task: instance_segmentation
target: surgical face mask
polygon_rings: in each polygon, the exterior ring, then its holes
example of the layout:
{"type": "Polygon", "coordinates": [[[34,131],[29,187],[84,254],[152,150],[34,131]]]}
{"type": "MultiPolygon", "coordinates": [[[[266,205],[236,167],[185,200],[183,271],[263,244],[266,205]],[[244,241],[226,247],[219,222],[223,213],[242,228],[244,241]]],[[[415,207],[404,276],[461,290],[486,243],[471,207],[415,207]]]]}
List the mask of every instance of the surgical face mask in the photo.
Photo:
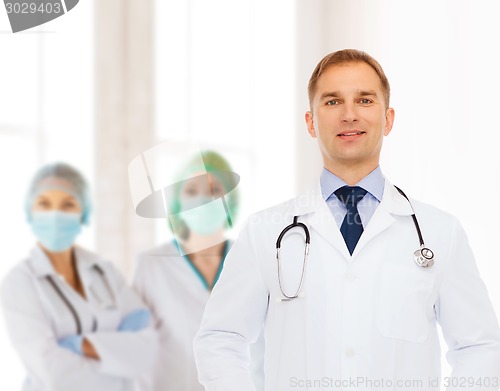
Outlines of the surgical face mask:
{"type": "Polygon", "coordinates": [[[204,196],[196,196],[192,197],[184,197],[180,199],[180,203],[182,212],[178,216],[185,222],[189,229],[201,235],[209,235],[224,227],[227,220],[227,216],[221,198],[214,200],[210,197],[204,196]]]}
{"type": "Polygon", "coordinates": [[[44,247],[53,252],[60,252],[68,249],[74,242],[76,237],[81,231],[81,214],[75,213],[70,213],[58,211],[45,211],[41,212],[32,212],[31,229],[39,241],[44,247]]]}

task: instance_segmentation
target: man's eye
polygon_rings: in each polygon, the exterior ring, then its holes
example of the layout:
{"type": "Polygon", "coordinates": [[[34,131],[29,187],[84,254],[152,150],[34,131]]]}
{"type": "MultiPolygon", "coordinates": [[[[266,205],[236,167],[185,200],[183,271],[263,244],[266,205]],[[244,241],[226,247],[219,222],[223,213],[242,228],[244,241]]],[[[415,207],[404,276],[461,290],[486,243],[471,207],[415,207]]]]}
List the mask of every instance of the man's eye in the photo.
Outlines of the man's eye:
{"type": "Polygon", "coordinates": [[[329,100],[331,101],[327,101],[326,104],[327,105],[332,105],[330,106],[337,105],[339,104],[338,100],[329,100]]]}
{"type": "Polygon", "coordinates": [[[362,104],[369,104],[373,102],[369,99],[363,98],[365,99],[361,99],[360,102],[362,104]]]}

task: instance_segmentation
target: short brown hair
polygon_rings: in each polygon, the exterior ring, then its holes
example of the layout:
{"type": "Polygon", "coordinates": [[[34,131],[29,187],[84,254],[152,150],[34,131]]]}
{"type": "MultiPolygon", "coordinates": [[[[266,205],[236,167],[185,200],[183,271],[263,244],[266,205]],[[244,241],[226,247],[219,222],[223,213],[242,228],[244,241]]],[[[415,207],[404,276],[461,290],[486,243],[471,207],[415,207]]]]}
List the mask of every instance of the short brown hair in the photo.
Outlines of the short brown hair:
{"type": "Polygon", "coordinates": [[[339,65],[359,62],[363,62],[372,67],[379,77],[381,82],[386,108],[389,107],[390,95],[390,84],[380,64],[371,56],[364,51],[353,49],[344,49],[331,53],[326,56],[318,63],[309,80],[308,87],[308,93],[310,106],[312,111],[312,103],[314,96],[318,79],[328,67],[335,65],[339,65]]]}

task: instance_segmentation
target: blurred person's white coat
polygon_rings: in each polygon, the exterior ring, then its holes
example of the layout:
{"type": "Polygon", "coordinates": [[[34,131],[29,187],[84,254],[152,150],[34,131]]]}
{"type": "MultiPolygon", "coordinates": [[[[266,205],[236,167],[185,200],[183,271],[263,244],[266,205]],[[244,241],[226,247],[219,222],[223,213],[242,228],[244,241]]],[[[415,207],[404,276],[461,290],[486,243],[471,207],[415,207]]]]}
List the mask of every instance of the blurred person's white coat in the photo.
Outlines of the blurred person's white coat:
{"type": "Polygon", "coordinates": [[[19,354],[28,372],[28,379],[22,389],[26,391],[129,391],[134,390],[134,378],[152,365],[157,352],[157,334],[151,327],[135,332],[118,332],[117,328],[124,317],[132,311],[145,307],[139,297],[125,282],[121,275],[107,262],[103,262],[96,254],[75,246],[76,263],[86,296],[85,300],[56,273],[50,261],[40,247],[36,246],[31,252],[29,257],[13,269],[5,278],[1,287],[1,301],[8,332],[14,347],[19,354]],[[58,339],[76,334],[75,319],[64,300],[49,283],[48,276],[52,276],[54,282],[74,308],[80,320],[83,334],[91,343],[99,355],[100,361],[78,355],[58,345],[58,339]],[[96,264],[104,273],[104,277],[94,268],[96,264]]]}
{"type": "MultiPolygon", "coordinates": [[[[152,311],[155,321],[155,326],[159,334],[160,353],[152,370],[145,371],[140,378],[139,385],[139,391],[181,390],[192,391],[204,391],[203,387],[199,382],[193,354],[193,338],[199,329],[204,310],[211,293],[204,280],[185,256],[181,255],[175,243],[172,241],[138,255],[133,285],[144,301],[152,311]]],[[[261,333],[258,343],[251,345],[252,359],[251,364],[252,368],[251,372],[254,380],[258,384],[263,384],[262,372],[263,361],[263,337],[261,333]]],[[[228,241],[225,246],[230,246],[232,242],[228,241]]]]}

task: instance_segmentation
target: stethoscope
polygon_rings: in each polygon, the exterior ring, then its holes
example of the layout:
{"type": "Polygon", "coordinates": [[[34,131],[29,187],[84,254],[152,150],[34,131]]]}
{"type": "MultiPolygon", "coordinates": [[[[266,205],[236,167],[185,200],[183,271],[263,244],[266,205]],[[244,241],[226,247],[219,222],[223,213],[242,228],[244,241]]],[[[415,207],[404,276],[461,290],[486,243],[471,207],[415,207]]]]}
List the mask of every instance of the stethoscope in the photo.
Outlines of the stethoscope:
{"type": "MultiPolygon", "coordinates": [[[[71,313],[75,321],[78,336],[82,334],[82,327],[80,318],[75,308],[64,294],[61,289],[54,280],[53,276],[48,275],[47,279],[52,287],[67,307],[71,313]]],[[[115,297],[112,290],[108,280],[104,272],[101,267],[97,265],[93,265],[93,269],[98,273],[103,281],[107,291],[111,298],[116,302],[115,297]]],[[[104,306],[104,301],[101,300],[97,294],[93,290],[93,294],[97,299],[102,306],[104,306]]],[[[97,321],[95,317],[94,318],[92,331],[95,332],[97,329],[97,321]]]]}
{"type": "MultiPolygon", "coordinates": [[[[278,281],[281,292],[284,297],[282,300],[286,301],[294,299],[298,297],[302,287],[304,280],[310,244],[310,236],[308,228],[304,223],[298,222],[298,216],[294,216],[293,223],[284,228],[279,235],[276,244],[276,254],[278,273],[278,281]],[[281,257],[280,259],[281,242],[285,234],[291,229],[297,227],[302,228],[305,234],[305,245],[301,278],[297,289],[293,295],[287,295],[284,291],[282,284],[281,271],[281,257]]],[[[418,235],[420,246],[414,253],[414,261],[419,267],[428,268],[434,264],[434,254],[432,250],[425,246],[424,240],[412,205],[409,199],[403,191],[396,186],[394,186],[402,196],[406,198],[409,203],[413,213],[411,216],[418,235]]]]}

